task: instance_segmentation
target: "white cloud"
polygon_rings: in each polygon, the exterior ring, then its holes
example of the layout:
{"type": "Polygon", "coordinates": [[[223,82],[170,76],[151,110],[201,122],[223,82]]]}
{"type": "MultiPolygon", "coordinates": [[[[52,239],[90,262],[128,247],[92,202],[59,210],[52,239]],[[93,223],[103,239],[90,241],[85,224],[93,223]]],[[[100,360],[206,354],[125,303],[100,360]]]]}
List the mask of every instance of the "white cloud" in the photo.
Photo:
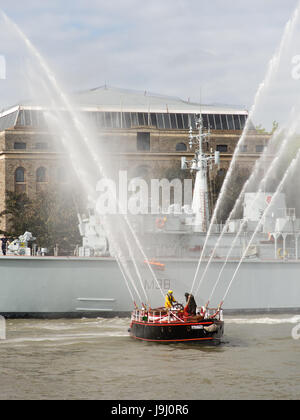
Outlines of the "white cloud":
{"type": "MultiPolygon", "coordinates": [[[[49,0],[43,1],[29,0],[25,3],[2,0],[2,7],[19,25],[41,51],[67,87],[74,90],[101,85],[106,81],[113,85],[154,91],[198,100],[201,85],[203,101],[243,104],[250,107],[256,90],[264,75],[267,64],[279,42],[285,24],[298,0],[269,0],[259,1],[213,0],[206,2],[195,0],[153,0],[146,2],[135,0],[81,0],[67,1],[49,0]]],[[[7,84],[1,83],[0,107],[15,102],[20,91],[20,72],[12,68],[26,56],[24,46],[20,41],[9,39],[4,35],[0,41],[0,54],[8,54],[7,84]]]]}

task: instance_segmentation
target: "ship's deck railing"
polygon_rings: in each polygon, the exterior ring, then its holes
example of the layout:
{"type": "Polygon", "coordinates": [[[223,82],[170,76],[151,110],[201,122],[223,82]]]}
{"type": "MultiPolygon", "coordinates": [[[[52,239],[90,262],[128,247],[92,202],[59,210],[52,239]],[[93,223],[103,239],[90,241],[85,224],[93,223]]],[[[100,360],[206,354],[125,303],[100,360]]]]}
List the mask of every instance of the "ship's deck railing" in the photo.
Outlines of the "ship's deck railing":
{"type": "MultiPolygon", "coordinates": [[[[153,323],[158,323],[175,322],[175,321],[184,323],[189,320],[183,317],[183,311],[177,310],[155,310],[139,309],[135,309],[131,315],[131,320],[133,321],[153,323]]],[[[203,320],[208,319],[214,319],[218,320],[223,321],[223,311],[218,308],[207,308],[207,309],[204,315],[203,320]]]]}

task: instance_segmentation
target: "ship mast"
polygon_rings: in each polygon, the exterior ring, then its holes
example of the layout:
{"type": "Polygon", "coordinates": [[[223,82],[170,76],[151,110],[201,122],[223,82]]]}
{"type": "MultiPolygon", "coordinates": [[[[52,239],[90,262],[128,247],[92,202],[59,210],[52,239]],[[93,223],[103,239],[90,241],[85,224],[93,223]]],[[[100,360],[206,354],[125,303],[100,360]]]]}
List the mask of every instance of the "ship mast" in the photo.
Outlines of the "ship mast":
{"type": "Polygon", "coordinates": [[[195,216],[194,225],[195,230],[201,232],[207,232],[209,226],[210,220],[208,189],[208,170],[212,168],[213,161],[219,166],[220,152],[216,151],[215,152],[214,156],[210,155],[206,155],[203,151],[203,146],[204,140],[210,136],[210,126],[208,130],[204,130],[202,114],[201,113],[196,116],[196,127],[198,130],[198,134],[194,136],[192,126],[190,126],[189,133],[189,148],[191,149],[196,146],[194,158],[188,162],[185,157],[181,157],[182,165],[182,169],[190,169],[191,171],[196,173],[195,180],[195,184],[192,203],[192,211],[195,216]]]}

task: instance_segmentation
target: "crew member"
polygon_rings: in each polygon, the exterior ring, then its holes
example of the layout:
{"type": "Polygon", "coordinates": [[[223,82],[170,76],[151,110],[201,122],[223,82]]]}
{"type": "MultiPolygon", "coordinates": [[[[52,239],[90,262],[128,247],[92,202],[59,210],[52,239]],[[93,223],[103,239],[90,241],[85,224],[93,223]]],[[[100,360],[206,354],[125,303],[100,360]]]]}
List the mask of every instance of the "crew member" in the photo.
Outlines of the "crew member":
{"type": "Polygon", "coordinates": [[[185,312],[189,314],[190,315],[196,315],[197,305],[193,295],[188,293],[185,293],[186,302],[187,302],[185,309],[185,312]]]}
{"type": "Polygon", "coordinates": [[[176,303],[176,301],[173,295],[173,291],[171,290],[169,290],[165,298],[165,307],[169,309],[173,307],[174,303],[176,303]]]}

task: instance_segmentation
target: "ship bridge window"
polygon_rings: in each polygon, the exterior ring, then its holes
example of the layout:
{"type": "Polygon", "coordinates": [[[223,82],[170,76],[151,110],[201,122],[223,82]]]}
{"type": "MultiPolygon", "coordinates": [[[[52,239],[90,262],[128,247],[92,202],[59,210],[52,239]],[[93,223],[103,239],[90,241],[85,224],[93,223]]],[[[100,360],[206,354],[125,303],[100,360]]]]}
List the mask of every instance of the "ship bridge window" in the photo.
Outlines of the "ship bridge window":
{"type": "Polygon", "coordinates": [[[46,182],[46,168],[44,167],[39,167],[36,172],[36,181],[39,182],[46,182]]]}
{"type": "Polygon", "coordinates": [[[137,135],[137,150],[140,151],[150,151],[150,133],[144,132],[138,132],[137,135]]]}
{"type": "Polygon", "coordinates": [[[187,147],[185,143],[178,143],[176,146],[176,151],[187,151],[187,147]]]}
{"type": "Polygon", "coordinates": [[[220,152],[225,153],[228,151],[228,146],[226,145],[217,145],[216,150],[220,152]]]}

